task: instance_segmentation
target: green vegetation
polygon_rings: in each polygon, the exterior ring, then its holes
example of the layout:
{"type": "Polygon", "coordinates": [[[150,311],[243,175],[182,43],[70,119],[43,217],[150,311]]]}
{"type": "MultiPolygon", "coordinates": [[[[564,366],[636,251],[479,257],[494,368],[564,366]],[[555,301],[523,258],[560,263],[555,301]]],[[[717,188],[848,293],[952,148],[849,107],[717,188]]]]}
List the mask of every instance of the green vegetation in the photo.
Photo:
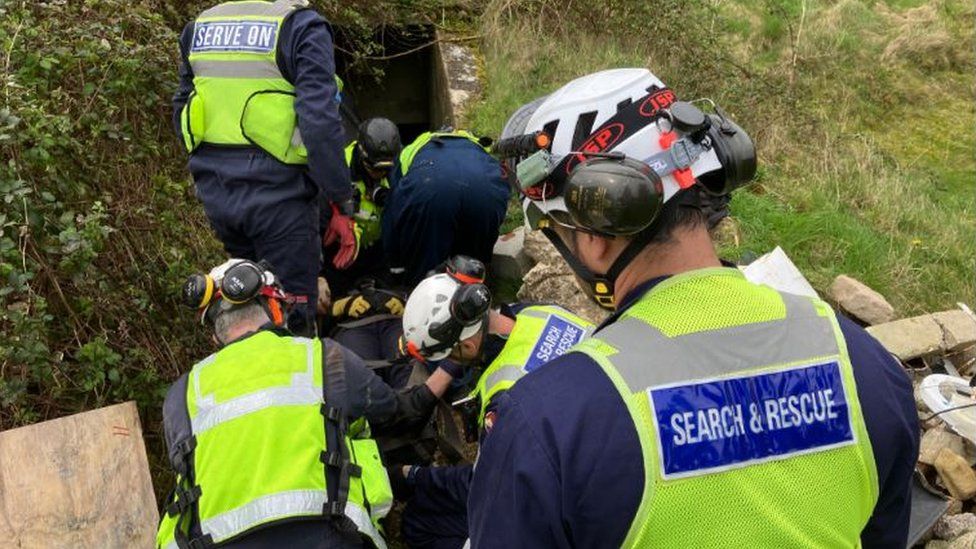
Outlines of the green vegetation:
{"type": "MultiPolygon", "coordinates": [[[[596,7],[547,0],[491,1],[486,7],[471,0],[404,0],[396,2],[315,3],[341,28],[343,42],[362,68],[383,51],[373,33],[375,26],[421,22],[483,38],[485,95],[470,119],[476,130],[494,135],[517,106],[589,71],[624,65],[649,66],[683,97],[713,96],[758,140],[763,164],[759,184],[735,198],[732,209],[742,229],[739,245],[725,248],[730,256],[782,245],[821,290],[837,273],[848,272],[885,293],[902,314],[951,307],[956,300],[973,302],[974,212],[974,139],[972,6],[961,0],[910,1],[687,0],[609,0],[596,7]]],[[[129,399],[139,402],[159,494],[168,488],[158,427],[161,399],[169,382],[212,349],[192,317],[177,302],[177,288],[187,274],[214,264],[221,257],[185,170],[185,156],[171,133],[169,99],[176,85],[177,33],[197,11],[216,2],[196,0],[180,4],[151,0],[11,0],[0,4],[0,375],[0,430],[129,399]]]]}
{"type": "Polygon", "coordinates": [[[491,2],[485,16],[484,68],[488,89],[471,119],[476,130],[495,135],[516,107],[590,71],[621,66],[647,66],[684,98],[713,97],[756,139],[762,167],[757,185],[735,197],[731,208],[741,230],[738,245],[726,242],[722,252],[731,259],[747,251],[763,253],[780,244],[820,291],[838,274],[847,273],[882,291],[902,315],[953,307],[956,301],[974,302],[976,168],[973,95],[973,6],[960,0],[937,0],[932,2],[847,0],[828,2],[809,0],[728,1],[637,6],[610,2],[602,12],[561,10],[562,3],[544,1],[519,3],[491,2]]]}

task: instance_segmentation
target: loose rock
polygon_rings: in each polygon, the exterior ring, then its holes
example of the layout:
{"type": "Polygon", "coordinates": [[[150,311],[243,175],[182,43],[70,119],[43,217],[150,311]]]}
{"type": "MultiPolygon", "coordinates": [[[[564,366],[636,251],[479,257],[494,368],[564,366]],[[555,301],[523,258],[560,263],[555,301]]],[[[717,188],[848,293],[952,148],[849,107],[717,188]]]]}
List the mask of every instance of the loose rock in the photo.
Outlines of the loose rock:
{"type": "Polygon", "coordinates": [[[493,249],[492,266],[493,275],[504,278],[515,279],[521,279],[533,265],[531,258],[526,254],[524,249],[525,231],[524,227],[519,227],[514,230],[499,237],[493,249]]]}
{"type": "Polygon", "coordinates": [[[888,301],[879,293],[854,278],[844,275],[839,275],[833,282],[828,292],[830,297],[845,311],[870,325],[879,324],[889,322],[895,318],[895,311],[888,301]]]}
{"type": "Polygon", "coordinates": [[[563,260],[558,252],[545,235],[541,231],[535,230],[524,233],[524,250],[531,260],[537,263],[549,263],[556,264],[563,260]]]}
{"type": "Polygon", "coordinates": [[[867,331],[873,336],[889,351],[897,356],[900,360],[904,361],[941,351],[943,343],[943,332],[941,328],[930,316],[914,317],[868,327],[867,331]]]}
{"type": "Polygon", "coordinates": [[[936,458],[934,465],[947,489],[953,497],[962,500],[968,500],[976,495],[976,474],[964,458],[947,448],[942,448],[936,458]]]}
{"type": "Polygon", "coordinates": [[[564,263],[560,262],[555,264],[539,263],[525,275],[523,285],[518,293],[518,298],[522,300],[547,303],[553,303],[565,307],[580,316],[595,323],[599,323],[610,314],[595,304],[578,285],[572,271],[564,263]]]}
{"type": "Polygon", "coordinates": [[[932,319],[943,329],[943,349],[948,352],[960,350],[973,344],[976,340],[976,320],[969,314],[961,310],[951,310],[932,314],[932,319]]]}
{"type": "Polygon", "coordinates": [[[959,456],[966,456],[966,451],[963,439],[959,436],[950,432],[943,426],[939,426],[925,432],[921,438],[919,456],[918,461],[928,465],[934,465],[938,455],[943,448],[947,448],[959,456]]]}
{"type": "Polygon", "coordinates": [[[976,549],[976,531],[971,531],[956,539],[949,543],[948,549],[976,549]]]}
{"type": "Polygon", "coordinates": [[[976,516],[972,513],[961,513],[963,514],[949,515],[944,516],[937,521],[934,527],[933,533],[937,538],[945,540],[952,540],[960,537],[964,534],[971,531],[976,530],[976,516]]]}

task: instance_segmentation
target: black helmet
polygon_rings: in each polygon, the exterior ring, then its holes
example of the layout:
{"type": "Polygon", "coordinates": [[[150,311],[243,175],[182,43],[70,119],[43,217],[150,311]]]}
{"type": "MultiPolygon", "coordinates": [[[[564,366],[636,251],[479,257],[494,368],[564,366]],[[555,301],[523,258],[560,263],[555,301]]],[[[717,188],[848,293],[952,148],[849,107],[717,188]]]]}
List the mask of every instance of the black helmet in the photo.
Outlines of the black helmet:
{"type": "Polygon", "coordinates": [[[384,118],[371,118],[362,122],[358,129],[358,147],[364,163],[369,169],[386,169],[392,167],[394,160],[402,148],[398,127],[391,120],[384,118]]]}

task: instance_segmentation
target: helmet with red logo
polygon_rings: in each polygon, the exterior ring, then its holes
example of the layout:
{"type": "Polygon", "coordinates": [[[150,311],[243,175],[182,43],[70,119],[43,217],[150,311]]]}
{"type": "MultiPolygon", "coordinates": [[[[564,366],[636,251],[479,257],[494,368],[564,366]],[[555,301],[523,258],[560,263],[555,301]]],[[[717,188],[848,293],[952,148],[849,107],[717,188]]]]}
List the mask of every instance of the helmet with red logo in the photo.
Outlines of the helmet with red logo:
{"type": "Polygon", "coordinates": [[[603,234],[632,235],[651,224],[662,204],[698,182],[711,193],[724,194],[752,179],[756,168],[755,149],[750,138],[717,107],[707,115],[694,104],[678,101],[674,92],[646,68],[628,68],[607,70],[580,77],[551,94],[528,103],[515,112],[506,125],[499,141],[500,145],[530,135],[546,134],[548,147],[508,158],[518,190],[522,191],[526,222],[534,229],[544,219],[603,234]]]}
{"type": "Polygon", "coordinates": [[[756,170],[756,150],[750,137],[710,100],[691,103],[678,100],[676,94],[646,68],[626,68],[602,71],[575,79],[551,94],[528,103],[515,112],[506,125],[495,150],[507,160],[513,184],[522,195],[526,223],[530,229],[542,229],[578,275],[587,282],[599,304],[609,308],[613,302],[610,288],[619,272],[650,239],[651,227],[666,201],[692,194],[681,192],[696,186],[709,194],[724,195],[752,180],[756,170]],[[589,273],[550,230],[555,224],[600,235],[633,237],[633,243],[605,276],[589,273]],[[699,107],[711,106],[707,114],[699,107]]]}

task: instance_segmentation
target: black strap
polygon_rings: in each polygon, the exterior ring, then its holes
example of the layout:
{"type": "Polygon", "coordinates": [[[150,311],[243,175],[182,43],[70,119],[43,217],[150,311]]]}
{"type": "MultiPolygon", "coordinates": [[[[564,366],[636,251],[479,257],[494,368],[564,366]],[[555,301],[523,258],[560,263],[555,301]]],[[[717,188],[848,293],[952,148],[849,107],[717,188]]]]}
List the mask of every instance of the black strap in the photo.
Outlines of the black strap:
{"type": "MultiPolygon", "coordinates": [[[[589,135],[583,143],[574,149],[582,153],[599,153],[608,151],[617,144],[632,136],[664,115],[667,108],[677,99],[671,89],[652,86],[648,94],[639,100],[625,105],[589,135]]],[[[581,161],[586,160],[583,154],[567,154],[549,173],[548,180],[557,189],[561,189],[566,178],[581,161]]]]}
{"type": "Polygon", "coordinates": [[[589,270],[572,252],[565,243],[553,229],[548,227],[542,229],[543,234],[547,237],[576,275],[588,285],[590,291],[602,307],[612,309],[614,303],[613,296],[613,285],[615,280],[608,275],[598,275],[589,270]]]}
{"type": "Polygon", "coordinates": [[[328,352],[338,350],[338,346],[331,349],[323,349],[322,365],[323,373],[323,403],[320,408],[324,421],[326,447],[320,455],[323,465],[323,471],[326,481],[327,498],[323,505],[322,514],[331,518],[337,527],[345,531],[357,531],[356,526],[344,513],[349,491],[351,468],[350,452],[345,440],[348,429],[348,422],[344,410],[328,404],[326,398],[327,375],[325,369],[336,368],[344,371],[343,356],[341,352],[328,352]]]}

